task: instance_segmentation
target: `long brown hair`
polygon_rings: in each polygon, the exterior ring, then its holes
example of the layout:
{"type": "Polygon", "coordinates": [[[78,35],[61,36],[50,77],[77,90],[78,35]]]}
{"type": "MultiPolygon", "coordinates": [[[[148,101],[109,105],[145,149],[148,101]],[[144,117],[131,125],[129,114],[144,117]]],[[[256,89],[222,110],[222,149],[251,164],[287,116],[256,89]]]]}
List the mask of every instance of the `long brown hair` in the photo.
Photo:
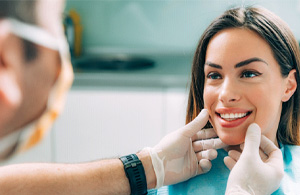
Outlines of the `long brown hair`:
{"type": "MultiPolygon", "coordinates": [[[[242,28],[251,30],[257,33],[268,42],[272,50],[274,56],[280,67],[281,73],[283,78],[287,76],[292,69],[296,69],[296,74],[297,86],[300,86],[299,80],[300,60],[300,55],[299,46],[293,34],[286,23],[273,13],[263,8],[253,7],[242,7],[228,10],[223,14],[212,22],[204,32],[200,39],[194,56],[192,68],[191,82],[186,119],[186,123],[192,121],[204,107],[203,93],[204,87],[204,66],[207,47],[212,37],[220,31],[230,28],[242,28]]],[[[278,141],[284,144],[300,145],[299,128],[300,117],[299,102],[300,92],[298,87],[289,101],[283,103],[282,107],[282,111],[277,133],[277,137],[278,141]]],[[[208,122],[207,127],[211,126],[208,122]]]]}

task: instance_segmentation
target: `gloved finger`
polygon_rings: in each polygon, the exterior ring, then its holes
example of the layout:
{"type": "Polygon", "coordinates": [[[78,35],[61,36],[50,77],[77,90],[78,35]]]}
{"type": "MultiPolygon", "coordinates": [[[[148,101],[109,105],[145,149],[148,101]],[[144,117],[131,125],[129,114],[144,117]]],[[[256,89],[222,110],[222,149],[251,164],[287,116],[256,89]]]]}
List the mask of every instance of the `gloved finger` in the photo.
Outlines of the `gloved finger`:
{"type": "Polygon", "coordinates": [[[198,141],[194,141],[192,144],[193,148],[195,152],[198,152],[209,149],[218,149],[226,147],[227,145],[220,140],[219,138],[214,138],[216,139],[211,139],[198,141]]]}
{"type": "Polygon", "coordinates": [[[236,161],[238,161],[241,155],[241,152],[234,150],[230,150],[228,153],[229,157],[230,157],[236,161]]]}
{"type": "Polygon", "coordinates": [[[265,154],[269,156],[268,161],[268,163],[273,163],[274,161],[275,166],[279,167],[277,168],[282,168],[283,166],[282,153],[278,147],[270,140],[263,135],[261,137],[261,148],[265,154]]]}
{"type": "Polygon", "coordinates": [[[268,160],[269,156],[264,153],[262,149],[259,150],[259,154],[260,156],[262,161],[264,162],[268,160]]]}
{"type": "Polygon", "coordinates": [[[244,150],[244,145],[246,144],[243,143],[241,144],[240,145],[240,149],[243,150],[244,150]]]}
{"type": "Polygon", "coordinates": [[[247,130],[245,140],[245,144],[244,149],[242,153],[242,156],[249,155],[252,157],[258,157],[259,151],[260,142],[261,138],[261,130],[259,126],[255,123],[251,123],[253,124],[250,124],[247,130]]]}
{"type": "Polygon", "coordinates": [[[189,123],[181,129],[179,130],[182,131],[182,135],[183,135],[190,138],[194,135],[204,127],[208,121],[209,117],[209,114],[207,109],[203,109],[194,120],[189,123]]]}
{"type": "Polygon", "coordinates": [[[202,159],[199,161],[198,170],[198,174],[208,173],[207,172],[211,170],[212,165],[210,161],[206,159],[202,159]]]}
{"type": "Polygon", "coordinates": [[[274,143],[263,135],[261,137],[261,142],[260,146],[263,151],[264,152],[268,155],[270,155],[272,152],[277,150],[278,148],[274,143]]]}
{"type": "Polygon", "coordinates": [[[230,156],[226,156],[224,159],[224,163],[229,170],[232,170],[235,165],[237,161],[236,161],[232,158],[230,156]]]}
{"type": "Polygon", "coordinates": [[[192,141],[199,140],[207,139],[209,138],[213,138],[217,137],[217,135],[213,128],[209,128],[207,129],[203,129],[198,132],[194,135],[192,137],[192,141]]]}
{"type": "Polygon", "coordinates": [[[200,161],[201,159],[205,159],[212,160],[216,158],[218,154],[216,150],[214,149],[211,149],[207,150],[196,153],[197,160],[200,161]]]}
{"type": "MultiPolygon", "coordinates": [[[[261,148],[259,150],[259,154],[261,158],[261,159],[264,163],[268,158],[268,154],[267,156],[266,153],[265,154],[261,148]]],[[[244,148],[244,144],[241,144],[240,147],[243,151],[244,148]]]]}

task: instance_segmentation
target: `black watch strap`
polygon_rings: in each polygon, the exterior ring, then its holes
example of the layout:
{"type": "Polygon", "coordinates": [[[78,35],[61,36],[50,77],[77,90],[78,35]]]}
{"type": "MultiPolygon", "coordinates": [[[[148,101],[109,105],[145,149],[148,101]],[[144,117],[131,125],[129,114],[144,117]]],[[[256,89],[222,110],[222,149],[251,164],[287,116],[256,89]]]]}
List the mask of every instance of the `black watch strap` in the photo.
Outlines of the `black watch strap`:
{"type": "Polygon", "coordinates": [[[142,195],[147,194],[147,185],[145,173],[144,168],[141,161],[139,159],[136,154],[131,154],[129,155],[120,157],[120,159],[122,162],[124,166],[125,172],[130,184],[131,192],[132,195],[142,195]]]}

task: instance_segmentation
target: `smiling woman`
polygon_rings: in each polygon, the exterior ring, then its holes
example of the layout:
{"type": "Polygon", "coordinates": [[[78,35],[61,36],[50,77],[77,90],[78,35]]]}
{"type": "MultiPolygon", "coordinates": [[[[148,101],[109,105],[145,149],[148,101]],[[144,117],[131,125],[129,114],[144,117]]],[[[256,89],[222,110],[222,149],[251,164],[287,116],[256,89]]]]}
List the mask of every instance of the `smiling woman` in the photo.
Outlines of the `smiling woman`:
{"type": "Polygon", "coordinates": [[[295,78],[295,68],[286,76],[281,75],[280,67],[274,56],[271,48],[267,42],[254,31],[246,29],[234,28],[223,30],[212,37],[208,45],[206,53],[206,61],[204,69],[205,77],[203,99],[204,97],[204,105],[210,112],[211,117],[210,122],[217,132],[222,141],[230,145],[234,145],[241,144],[244,140],[247,127],[254,122],[258,124],[262,129],[262,133],[277,144],[276,136],[282,107],[282,102],[288,101],[295,91],[297,86],[295,78]],[[215,62],[212,64],[219,64],[218,67],[206,62],[215,62]]]}
{"type": "MultiPolygon", "coordinates": [[[[212,22],[201,37],[194,56],[192,71],[191,84],[186,119],[187,124],[193,120],[203,108],[208,109],[210,116],[209,122],[206,127],[213,127],[221,140],[228,145],[238,145],[244,142],[246,130],[251,123],[255,122],[260,126],[263,134],[281,148],[284,157],[285,167],[285,175],[280,188],[273,194],[293,194],[297,192],[297,184],[300,180],[300,175],[292,170],[300,169],[299,164],[295,159],[299,159],[299,146],[300,142],[299,131],[300,118],[299,95],[299,74],[300,60],[299,45],[286,23],[274,14],[264,8],[244,7],[229,10],[212,22]]],[[[223,159],[228,153],[223,150],[218,150],[218,158],[214,161],[211,171],[203,177],[197,177],[183,183],[168,187],[170,193],[183,194],[197,194],[205,192],[205,194],[224,194],[229,173],[228,169],[224,166],[223,159]]],[[[238,161],[238,156],[231,157],[238,161]]]]}
{"type": "Polygon", "coordinates": [[[215,129],[222,140],[227,143],[233,145],[242,143],[245,136],[246,127],[252,122],[256,122],[261,126],[263,134],[276,143],[278,139],[282,143],[299,145],[299,90],[296,89],[299,82],[299,47],[296,40],[286,24],[282,20],[272,13],[262,8],[242,8],[227,11],[224,15],[214,21],[204,33],[199,43],[194,59],[192,71],[192,81],[190,91],[188,110],[186,121],[188,122],[192,120],[203,107],[207,108],[210,112],[210,123],[215,129]]]}

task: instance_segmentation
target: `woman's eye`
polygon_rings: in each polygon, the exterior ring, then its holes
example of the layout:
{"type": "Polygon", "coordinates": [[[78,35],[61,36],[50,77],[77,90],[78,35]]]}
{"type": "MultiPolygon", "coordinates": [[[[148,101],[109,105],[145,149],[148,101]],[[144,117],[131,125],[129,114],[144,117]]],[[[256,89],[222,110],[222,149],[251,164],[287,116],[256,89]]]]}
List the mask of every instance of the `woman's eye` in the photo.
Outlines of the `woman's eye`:
{"type": "Polygon", "coordinates": [[[241,78],[251,78],[261,75],[261,73],[253,71],[244,71],[241,76],[241,78]]]}
{"type": "Polygon", "coordinates": [[[220,74],[218,73],[212,72],[213,73],[209,73],[207,76],[208,79],[214,79],[212,80],[221,79],[222,78],[220,74]]]}

